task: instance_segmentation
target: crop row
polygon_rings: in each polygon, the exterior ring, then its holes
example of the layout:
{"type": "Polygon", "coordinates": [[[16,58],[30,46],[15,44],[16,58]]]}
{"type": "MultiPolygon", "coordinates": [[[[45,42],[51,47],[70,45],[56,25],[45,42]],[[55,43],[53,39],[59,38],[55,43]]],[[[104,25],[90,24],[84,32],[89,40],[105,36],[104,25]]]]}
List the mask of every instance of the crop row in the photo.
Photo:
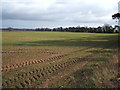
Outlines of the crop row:
{"type": "Polygon", "coordinates": [[[35,64],[42,63],[46,61],[50,61],[55,59],[59,59],[65,56],[65,55],[54,54],[44,59],[37,60],[29,61],[25,61],[23,62],[10,65],[6,65],[2,66],[2,70],[4,71],[8,71],[9,70],[18,68],[23,67],[28,65],[35,64]]]}
{"type": "Polygon", "coordinates": [[[22,51],[2,51],[2,53],[25,53],[22,51]]]}
{"type": "MultiPolygon", "coordinates": [[[[5,54],[6,53],[7,54],[20,53],[26,53],[31,51],[3,51],[1,52],[0,53],[4,53],[5,54]]],[[[51,51],[39,51],[36,53],[44,53],[55,54],[55,52],[51,51]]]]}

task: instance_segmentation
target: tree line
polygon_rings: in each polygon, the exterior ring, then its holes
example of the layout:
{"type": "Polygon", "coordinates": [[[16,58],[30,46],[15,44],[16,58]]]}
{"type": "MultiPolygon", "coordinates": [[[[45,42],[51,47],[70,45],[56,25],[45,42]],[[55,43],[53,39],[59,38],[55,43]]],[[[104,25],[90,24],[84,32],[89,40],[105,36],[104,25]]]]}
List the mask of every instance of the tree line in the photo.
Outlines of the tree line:
{"type": "Polygon", "coordinates": [[[118,26],[113,27],[109,25],[105,25],[101,27],[100,26],[96,28],[94,27],[79,27],[81,26],[74,27],[70,27],[66,28],[60,27],[51,29],[47,28],[36,28],[35,31],[52,31],[65,32],[84,32],[97,33],[119,33],[120,27],[118,26]]]}
{"type": "Polygon", "coordinates": [[[116,25],[117,26],[112,27],[111,25],[106,24],[104,25],[101,27],[102,26],[96,27],[79,27],[81,26],[74,27],[65,27],[67,28],[60,27],[51,29],[49,28],[43,28],[29,29],[21,29],[13,28],[11,27],[2,29],[2,31],[46,31],[61,32],[82,32],[97,33],[119,33],[120,27],[116,25]]]}

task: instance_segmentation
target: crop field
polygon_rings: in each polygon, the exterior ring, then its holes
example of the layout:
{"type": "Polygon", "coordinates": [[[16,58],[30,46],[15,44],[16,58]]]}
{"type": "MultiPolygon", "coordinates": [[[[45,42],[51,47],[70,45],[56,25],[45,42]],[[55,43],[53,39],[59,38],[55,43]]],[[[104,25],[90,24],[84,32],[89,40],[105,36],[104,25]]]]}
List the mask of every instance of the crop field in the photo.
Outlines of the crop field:
{"type": "MultiPolygon", "coordinates": [[[[3,32],[2,33],[2,83],[3,88],[85,88],[104,87],[108,87],[103,83],[101,84],[95,77],[96,72],[98,67],[103,65],[109,61],[114,55],[117,55],[118,47],[118,34],[115,34],[85,33],[61,32],[36,32],[28,31],[30,32],[25,31],[21,32],[17,31],[13,31],[9,32],[5,31],[3,32]]],[[[110,79],[114,76],[108,74],[108,79],[110,79]]],[[[101,78],[100,75],[99,78],[101,78]]]]}

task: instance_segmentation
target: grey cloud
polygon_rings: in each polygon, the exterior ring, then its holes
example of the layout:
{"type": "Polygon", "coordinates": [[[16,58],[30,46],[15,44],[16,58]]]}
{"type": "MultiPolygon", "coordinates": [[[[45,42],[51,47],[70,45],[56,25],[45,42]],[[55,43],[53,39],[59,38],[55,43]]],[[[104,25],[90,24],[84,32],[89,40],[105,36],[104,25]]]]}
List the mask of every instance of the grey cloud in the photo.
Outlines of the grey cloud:
{"type": "Polygon", "coordinates": [[[109,22],[107,23],[112,23],[112,21],[107,19],[105,20],[104,20],[105,18],[103,17],[109,17],[107,16],[112,15],[113,11],[116,9],[115,7],[108,9],[104,7],[103,8],[100,4],[90,3],[90,4],[83,1],[82,0],[77,2],[77,0],[56,0],[56,2],[52,4],[48,7],[46,8],[42,8],[40,4],[33,4],[30,2],[24,2],[14,3],[8,2],[3,4],[3,8],[2,17],[4,21],[7,20],[16,20],[31,21],[40,21],[41,23],[50,22],[55,22],[61,24],[59,23],[64,23],[64,24],[68,22],[75,24],[76,22],[77,24],[84,23],[104,23],[109,22]]]}

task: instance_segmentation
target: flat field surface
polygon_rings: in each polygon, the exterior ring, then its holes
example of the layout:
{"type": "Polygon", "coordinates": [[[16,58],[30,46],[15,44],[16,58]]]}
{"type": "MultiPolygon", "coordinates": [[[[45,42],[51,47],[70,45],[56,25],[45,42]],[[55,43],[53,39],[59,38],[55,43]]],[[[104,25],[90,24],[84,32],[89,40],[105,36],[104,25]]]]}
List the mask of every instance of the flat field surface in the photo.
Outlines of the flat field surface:
{"type": "Polygon", "coordinates": [[[91,78],[93,75],[94,77],[94,73],[92,73],[96,67],[100,64],[105,63],[113,54],[115,52],[118,50],[118,34],[111,34],[87,33],[83,33],[61,32],[24,32],[26,31],[22,32],[16,32],[12,31],[14,32],[2,32],[2,70],[3,78],[2,83],[4,88],[57,88],[68,88],[97,87],[91,78]]]}

